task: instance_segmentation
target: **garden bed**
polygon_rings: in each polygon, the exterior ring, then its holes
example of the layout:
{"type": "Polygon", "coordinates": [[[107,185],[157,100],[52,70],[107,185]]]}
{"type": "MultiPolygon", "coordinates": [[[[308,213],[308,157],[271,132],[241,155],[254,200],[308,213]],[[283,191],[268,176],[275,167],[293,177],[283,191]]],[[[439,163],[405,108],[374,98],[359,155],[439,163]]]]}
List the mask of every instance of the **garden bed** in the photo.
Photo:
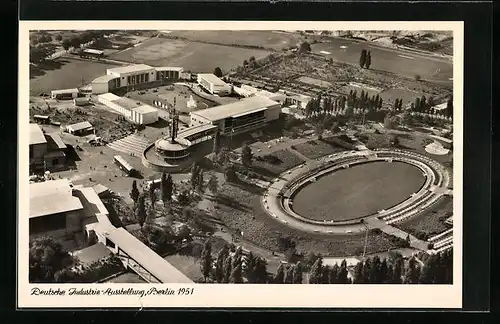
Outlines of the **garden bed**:
{"type": "Polygon", "coordinates": [[[253,161],[251,170],[259,174],[263,175],[266,179],[271,179],[275,177],[281,173],[285,171],[301,164],[305,162],[295,154],[286,149],[284,150],[277,151],[270,154],[255,158],[253,161]]]}
{"type": "Polygon", "coordinates": [[[294,145],[292,148],[301,154],[311,159],[315,159],[323,156],[340,152],[345,151],[345,149],[339,146],[332,141],[328,139],[324,139],[322,140],[313,140],[302,144],[294,145]]]}
{"type": "MultiPolygon", "coordinates": [[[[274,251],[283,252],[279,244],[280,238],[288,237],[296,243],[297,252],[302,253],[314,252],[332,256],[362,255],[365,235],[338,235],[333,236],[317,235],[307,233],[292,229],[271,219],[262,208],[260,198],[262,193],[259,189],[254,187],[246,189],[244,187],[225,184],[220,190],[217,215],[228,227],[245,233],[243,238],[261,247],[274,251]]],[[[382,234],[373,233],[368,236],[367,253],[373,253],[383,251],[393,247],[390,238],[382,234]]]]}
{"type": "Polygon", "coordinates": [[[448,196],[444,196],[430,209],[419,215],[418,215],[403,223],[395,225],[399,228],[411,234],[420,239],[425,240],[446,230],[453,227],[445,223],[446,219],[453,215],[453,198],[448,196]]]}

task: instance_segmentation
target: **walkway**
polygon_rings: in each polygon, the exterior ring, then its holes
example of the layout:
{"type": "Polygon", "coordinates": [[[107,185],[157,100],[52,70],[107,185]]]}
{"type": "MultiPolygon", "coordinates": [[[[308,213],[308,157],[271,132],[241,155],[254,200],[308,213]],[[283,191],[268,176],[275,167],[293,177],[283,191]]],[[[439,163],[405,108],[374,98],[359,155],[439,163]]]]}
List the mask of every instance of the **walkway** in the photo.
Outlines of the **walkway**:
{"type": "Polygon", "coordinates": [[[366,224],[371,228],[378,228],[386,234],[395,236],[405,240],[406,240],[409,234],[410,238],[410,246],[416,249],[421,250],[428,250],[428,242],[423,241],[404,231],[392,226],[387,224],[386,222],[379,219],[375,217],[366,219],[366,224]]]}
{"type": "Polygon", "coordinates": [[[149,142],[147,138],[141,136],[136,134],[133,134],[113,142],[106,145],[116,151],[124,153],[128,155],[132,154],[136,156],[140,157],[149,144],[149,142]]]}

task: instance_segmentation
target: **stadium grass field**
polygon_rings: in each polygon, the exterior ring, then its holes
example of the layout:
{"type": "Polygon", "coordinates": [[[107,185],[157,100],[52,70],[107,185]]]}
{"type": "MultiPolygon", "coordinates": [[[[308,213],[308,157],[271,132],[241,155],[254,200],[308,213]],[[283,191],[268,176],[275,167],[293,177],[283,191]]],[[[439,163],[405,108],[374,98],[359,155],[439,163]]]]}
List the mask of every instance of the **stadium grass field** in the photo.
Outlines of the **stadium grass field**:
{"type": "Polygon", "coordinates": [[[425,181],[422,171],[411,165],[400,162],[381,162],[377,161],[353,166],[349,168],[336,171],[321,178],[298,191],[293,200],[293,210],[303,217],[315,220],[332,220],[339,221],[360,218],[394,206],[405,200],[420,189],[425,181]]]}

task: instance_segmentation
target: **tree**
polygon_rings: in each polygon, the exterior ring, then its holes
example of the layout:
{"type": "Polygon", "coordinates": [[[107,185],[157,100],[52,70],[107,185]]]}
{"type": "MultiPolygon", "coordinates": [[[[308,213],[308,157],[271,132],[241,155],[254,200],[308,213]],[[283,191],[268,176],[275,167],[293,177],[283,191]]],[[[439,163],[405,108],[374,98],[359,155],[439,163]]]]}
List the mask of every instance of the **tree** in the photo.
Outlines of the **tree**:
{"type": "Polygon", "coordinates": [[[82,43],[80,38],[78,37],[74,37],[70,39],[70,43],[71,47],[78,48],[79,48],[82,43]]]}
{"type": "Polygon", "coordinates": [[[248,282],[250,283],[254,283],[256,282],[256,278],[255,273],[257,262],[257,257],[253,255],[254,254],[250,251],[248,255],[245,258],[245,263],[244,272],[248,282]]]}
{"type": "MultiPolygon", "coordinates": [[[[387,283],[389,278],[391,278],[392,273],[390,275],[389,272],[389,266],[386,258],[384,258],[381,263],[379,269],[379,273],[380,275],[377,282],[374,283],[387,283]]],[[[392,272],[392,268],[391,267],[391,272],[392,272]]]]}
{"type": "Polygon", "coordinates": [[[62,45],[65,51],[68,51],[71,46],[71,41],[69,39],[65,39],[62,41],[62,45]]]}
{"type": "Polygon", "coordinates": [[[409,261],[405,273],[404,283],[409,284],[417,284],[420,276],[420,266],[418,262],[415,257],[412,256],[409,261]]]}
{"type": "Polygon", "coordinates": [[[317,284],[321,283],[321,281],[323,274],[323,262],[321,257],[319,257],[312,266],[310,270],[310,274],[309,281],[310,284],[317,284]]]}
{"type": "Polygon", "coordinates": [[[282,263],[281,262],[277,269],[276,273],[273,279],[273,282],[277,284],[283,284],[284,282],[285,271],[284,267],[282,263]]]}
{"type": "Polygon", "coordinates": [[[347,264],[347,263],[345,259],[341,262],[340,268],[338,274],[338,283],[345,284],[349,283],[347,264]]]}
{"type": "Polygon", "coordinates": [[[371,62],[371,54],[369,50],[366,55],[365,62],[365,68],[368,69],[370,68],[371,62]]]}
{"type": "Polygon", "coordinates": [[[267,283],[268,281],[267,262],[265,259],[258,257],[255,266],[254,274],[256,282],[257,283],[267,283]]]}
{"type": "Polygon", "coordinates": [[[60,42],[60,40],[61,42],[63,38],[61,34],[58,34],[55,38],[56,40],[60,42]]]}
{"type": "Polygon", "coordinates": [[[360,261],[355,265],[354,270],[354,283],[356,284],[360,284],[364,283],[364,273],[363,269],[364,267],[363,261],[360,261]]]}
{"type": "Polygon", "coordinates": [[[205,189],[204,182],[204,174],[203,170],[201,170],[198,172],[198,176],[196,190],[200,193],[202,194],[203,193],[205,189]]]}
{"type": "Polygon", "coordinates": [[[230,164],[230,165],[225,166],[224,170],[224,174],[226,181],[234,181],[238,178],[237,177],[236,171],[234,165],[230,164]]]}
{"type": "Polygon", "coordinates": [[[293,284],[302,284],[303,278],[303,274],[302,265],[299,260],[295,266],[293,270],[292,279],[293,284]]]}
{"type": "Polygon", "coordinates": [[[166,203],[171,200],[172,196],[173,188],[173,180],[171,174],[165,175],[167,174],[163,173],[161,179],[160,187],[161,193],[161,197],[163,202],[166,203]]]}
{"type": "Polygon", "coordinates": [[[138,198],[137,200],[136,207],[136,219],[138,223],[139,223],[141,227],[144,225],[147,215],[145,205],[145,198],[144,193],[141,193],[138,198]]]}
{"type": "Polygon", "coordinates": [[[285,269],[284,280],[284,284],[293,284],[293,275],[295,266],[292,264],[288,264],[285,269]]]}
{"type": "Polygon", "coordinates": [[[420,81],[421,79],[421,75],[417,74],[414,76],[414,77],[416,81],[420,81]]]}
{"type": "Polygon", "coordinates": [[[323,266],[321,278],[320,283],[323,284],[328,284],[330,279],[330,277],[331,267],[328,265],[324,265],[326,266],[323,266]]]}
{"type": "Polygon", "coordinates": [[[218,253],[217,258],[215,264],[215,281],[219,283],[223,282],[224,276],[224,262],[228,257],[229,253],[227,245],[221,248],[221,249],[218,253]]]}
{"type": "Polygon", "coordinates": [[[322,140],[322,138],[324,131],[324,127],[323,123],[317,123],[315,126],[315,133],[319,140],[322,140]]]}
{"type": "Polygon", "coordinates": [[[393,261],[393,271],[391,281],[391,283],[396,284],[401,284],[402,282],[402,278],[404,271],[404,261],[402,257],[403,256],[400,256],[393,261]]]}
{"type": "Polygon", "coordinates": [[[311,45],[307,42],[302,42],[299,47],[298,52],[301,53],[311,52],[311,45]]]}
{"type": "Polygon", "coordinates": [[[367,57],[367,51],[363,49],[361,52],[359,62],[360,67],[363,68],[365,66],[367,57]]]}
{"type": "Polygon", "coordinates": [[[38,43],[38,39],[34,38],[32,39],[31,39],[30,43],[32,43],[30,44],[34,46],[38,45],[39,41],[38,43]]]}
{"type": "Polygon", "coordinates": [[[372,266],[371,271],[369,275],[369,283],[374,284],[381,284],[382,282],[381,277],[382,279],[381,271],[381,267],[382,263],[379,256],[375,256],[372,261],[372,266]]]}
{"type": "Polygon", "coordinates": [[[453,98],[451,97],[449,97],[447,101],[446,110],[446,115],[449,117],[453,117],[453,98]]]}
{"type": "Polygon", "coordinates": [[[218,77],[221,78],[223,75],[222,71],[220,67],[216,67],[214,70],[214,73],[213,74],[218,77]]]}
{"type": "Polygon", "coordinates": [[[340,283],[339,280],[339,274],[340,268],[337,263],[335,263],[329,272],[328,282],[329,284],[333,284],[340,283]]]}
{"type": "Polygon", "coordinates": [[[140,193],[139,192],[138,187],[137,189],[137,184],[136,180],[133,180],[132,187],[130,194],[130,198],[134,201],[134,205],[136,203],[140,193]]]}
{"type": "Polygon", "coordinates": [[[397,148],[398,146],[399,148],[399,137],[397,135],[393,135],[391,138],[391,144],[392,146],[397,148]]]}
{"type": "Polygon", "coordinates": [[[218,153],[219,154],[221,147],[220,131],[218,130],[217,130],[214,136],[213,143],[213,153],[215,154],[215,158],[216,157],[218,153]]]}
{"type": "Polygon", "coordinates": [[[216,195],[218,191],[218,181],[216,176],[214,175],[212,175],[209,180],[208,183],[208,188],[213,195],[216,195]]]}
{"type": "Polygon", "coordinates": [[[253,154],[251,148],[247,145],[249,144],[245,144],[242,148],[242,152],[241,156],[242,164],[247,168],[251,166],[253,158],[253,154]]]}
{"type": "Polygon", "coordinates": [[[155,207],[156,199],[156,191],[154,186],[152,185],[150,185],[149,188],[149,194],[151,202],[151,206],[154,208],[155,207]]]}
{"type": "Polygon", "coordinates": [[[224,147],[222,147],[215,157],[215,163],[220,166],[223,167],[227,166],[230,161],[230,152],[228,148],[224,147]]]}
{"type": "Polygon", "coordinates": [[[224,261],[223,272],[224,273],[223,276],[222,282],[225,283],[229,283],[232,271],[232,259],[230,255],[228,255],[224,261]]]}
{"type": "Polygon", "coordinates": [[[370,275],[372,271],[373,263],[372,265],[372,260],[369,258],[368,258],[364,261],[362,274],[363,278],[363,283],[367,283],[366,284],[370,283],[370,275]]]}
{"type": "Polygon", "coordinates": [[[204,244],[200,261],[200,267],[204,278],[204,282],[206,282],[206,280],[209,276],[212,268],[212,254],[211,256],[212,250],[211,244],[209,240],[210,239],[207,239],[204,244]]]}
{"type": "Polygon", "coordinates": [[[241,247],[238,247],[235,252],[232,262],[232,270],[230,280],[231,283],[243,283],[243,278],[242,273],[243,275],[242,262],[242,251],[241,247]]]}
{"type": "Polygon", "coordinates": [[[72,263],[72,259],[69,253],[62,247],[61,243],[50,237],[43,237],[41,238],[37,238],[30,242],[29,249],[29,281],[32,283],[49,283],[54,282],[54,277],[57,272],[67,267],[72,263]]]}
{"type": "Polygon", "coordinates": [[[193,163],[190,173],[191,173],[190,181],[192,189],[196,189],[198,186],[199,179],[199,175],[201,171],[201,168],[195,163],[193,163]]]}
{"type": "Polygon", "coordinates": [[[191,196],[190,191],[186,189],[180,192],[177,199],[179,204],[185,206],[189,204],[191,200],[191,196]]]}

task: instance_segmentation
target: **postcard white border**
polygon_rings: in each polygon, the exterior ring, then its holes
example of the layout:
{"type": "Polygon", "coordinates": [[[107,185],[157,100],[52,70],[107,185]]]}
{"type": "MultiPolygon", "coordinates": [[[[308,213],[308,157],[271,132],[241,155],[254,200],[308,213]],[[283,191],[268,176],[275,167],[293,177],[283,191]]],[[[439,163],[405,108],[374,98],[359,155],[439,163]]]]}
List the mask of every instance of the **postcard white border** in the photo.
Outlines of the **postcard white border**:
{"type": "MultiPolygon", "coordinates": [[[[53,308],[162,307],[273,307],[340,308],[462,308],[462,250],[463,140],[463,21],[451,22],[339,22],[219,21],[20,21],[19,30],[19,79],[18,136],[19,140],[18,163],[19,167],[18,182],[18,279],[18,307],[53,308]],[[446,30],[453,31],[453,39],[454,135],[454,281],[453,285],[274,285],[194,284],[195,292],[190,296],[146,296],[142,298],[135,296],[30,296],[31,288],[39,285],[28,284],[28,226],[27,217],[19,217],[29,213],[28,168],[28,133],[26,129],[29,118],[29,31],[42,29],[64,30],[86,29],[163,30],[380,30],[446,30]]],[[[128,288],[148,290],[153,285],[145,284],[99,284],[99,288],[128,288]]],[[[43,287],[52,289],[85,288],[95,287],[98,285],[89,285],[50,284],[43,287]]],[[[154,286],[173,289],[187,285],[166,284],[154,286]]]]}

